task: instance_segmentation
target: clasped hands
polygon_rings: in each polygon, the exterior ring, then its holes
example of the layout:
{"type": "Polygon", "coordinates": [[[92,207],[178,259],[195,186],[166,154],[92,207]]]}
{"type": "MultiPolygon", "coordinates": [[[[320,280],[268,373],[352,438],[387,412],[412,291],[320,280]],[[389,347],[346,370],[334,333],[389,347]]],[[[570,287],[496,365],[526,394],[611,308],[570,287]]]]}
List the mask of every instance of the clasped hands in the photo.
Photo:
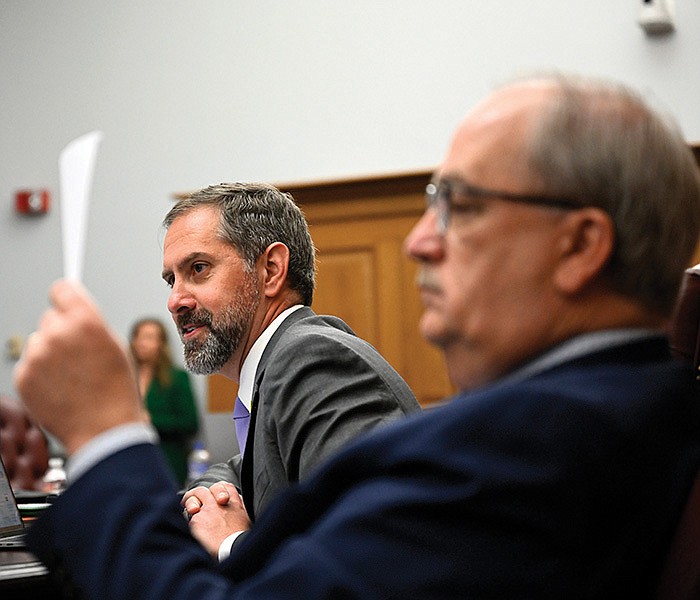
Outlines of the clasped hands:
{"type": "Polygon", "coordinates": [[[234,485],[228,482],[220,481],[209,487],[200,486],[188,491],[183,495],[182,502],[185,514],[189,519],[191,533],[205,548],[212,556],[217,557],[222,542],[233,533],[249,530],[251,523],[246,511],[242,498],[234,485]]]}

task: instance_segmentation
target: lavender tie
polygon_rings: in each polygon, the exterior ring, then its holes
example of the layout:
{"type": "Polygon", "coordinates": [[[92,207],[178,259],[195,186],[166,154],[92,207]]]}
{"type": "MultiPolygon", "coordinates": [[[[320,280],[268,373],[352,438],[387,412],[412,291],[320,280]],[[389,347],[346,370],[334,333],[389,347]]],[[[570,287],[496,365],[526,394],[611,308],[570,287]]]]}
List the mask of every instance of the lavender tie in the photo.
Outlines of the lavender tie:
{"type": "Polygon", "coordinates": [[[239,398],[237,397],[235,402],[233,416],[240,453],[242,456],[245,449],[250,418],[250,414],[248,410],[239,398]]]}

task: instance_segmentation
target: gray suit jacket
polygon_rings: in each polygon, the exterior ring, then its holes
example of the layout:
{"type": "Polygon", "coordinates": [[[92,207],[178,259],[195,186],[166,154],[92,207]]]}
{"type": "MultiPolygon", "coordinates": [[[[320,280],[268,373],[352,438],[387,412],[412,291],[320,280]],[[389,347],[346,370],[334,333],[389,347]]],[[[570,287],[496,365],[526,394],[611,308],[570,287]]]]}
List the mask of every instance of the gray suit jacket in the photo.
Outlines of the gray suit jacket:
{"type": "Polygon", "coordinates": [[[253,394],[250,426],[243,460],[239,453],[226,462],[212,466],[204,476],[191,484],[190,488],[200,485],[208,486],[222,480],[231,482],[240,489],[251,520],[260,514],[274,496],[290,484],[306,477],[316,465],[354,437],[379,425],[421,410],[411,390],[399,375],[369,343],[357,337],[343,321],[335,317],[317,315],[307,306],[291,314],[281,325],[270,340],[261,358],[256,374],[253,394]]]}

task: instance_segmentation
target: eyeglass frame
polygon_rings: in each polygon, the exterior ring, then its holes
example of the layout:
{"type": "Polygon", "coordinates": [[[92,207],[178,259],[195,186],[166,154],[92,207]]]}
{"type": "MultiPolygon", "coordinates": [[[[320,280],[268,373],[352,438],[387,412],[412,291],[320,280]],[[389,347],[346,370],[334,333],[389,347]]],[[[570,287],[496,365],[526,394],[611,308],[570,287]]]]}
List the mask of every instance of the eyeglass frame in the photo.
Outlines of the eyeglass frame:
{"type": "Polygon", "coordinates": [[[460,204],[453,201],[454,190],[463,195],[470,195],[477,198],[492,199],[500,199],[512,202],[559,209],[564,210],[574,210],[584,208],[585,205],[577,201],[561,197],[552,197],[540,195],[520,194],[489,189],[473,185],[460,179],[450,178],[440,178],[427,184],[425,191],[426,204],[429,209],[434,207],[437,212],[437,227],[439,235],[444,235],[450,223],[455,207],[459,208],[460,204]]]}

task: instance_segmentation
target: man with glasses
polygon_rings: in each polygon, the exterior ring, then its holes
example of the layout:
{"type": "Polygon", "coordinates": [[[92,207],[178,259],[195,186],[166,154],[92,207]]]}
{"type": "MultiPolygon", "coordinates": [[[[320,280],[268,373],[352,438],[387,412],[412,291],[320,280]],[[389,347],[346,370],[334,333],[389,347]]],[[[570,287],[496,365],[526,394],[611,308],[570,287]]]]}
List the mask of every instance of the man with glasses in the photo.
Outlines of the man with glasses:
{"type": "MultiPolygon", "coordinates": [[[[168,598],[574,598],[650,596],[697,467],[700,450],[700,422],[692,372],[670,358],[664,330],[700,231],[700,182],[692,156],[677,129],[626,88],[572,77],[549,76],[510,83],[489,97],[463,120],[428,192],[428,208],[406,241],[406,251],[419,263],[418,284],[425,309],[419,325],[424,336],[443,350],[451,378],[461,391],[446,405],[394,424],[350,444],[303,483],[282,495],[259,519],[240,548],[217,568],[189,534],[149,443],[139,443],[140,413],[126,358],[82,288],[62,282],[52,289],[53,303],[15,372],[16,385],[35,416],[63,441],[74,459],[92,463],[29,533],[36,550],[91,597],[168,598]],[[110,398],[109,411],[95,405],[95,398],[110,398]]],[[[245,513],[236,497],[227,504],[231,518],[245,513]]],[[[217,499],[201,496],[202,512],[217,505],[217,499]]]]}

